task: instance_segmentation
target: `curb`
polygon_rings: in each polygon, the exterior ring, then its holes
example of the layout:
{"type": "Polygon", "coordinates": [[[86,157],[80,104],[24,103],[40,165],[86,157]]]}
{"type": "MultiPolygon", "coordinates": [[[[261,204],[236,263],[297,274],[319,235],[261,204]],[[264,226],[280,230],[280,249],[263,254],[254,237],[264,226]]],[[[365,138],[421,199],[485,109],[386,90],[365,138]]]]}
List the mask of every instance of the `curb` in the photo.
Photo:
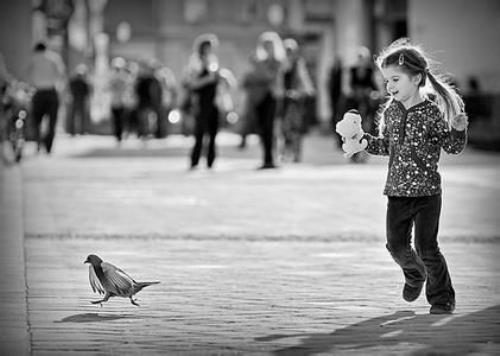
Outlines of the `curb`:
{"type": "Polygon", "coordinates": [[[1,246],[0,253],[0,283],[1,287],[0,292],[0,353],[7,355],[30,355],[29,323],[27,304],[27,293],[23,219],[22,173],[20,166],[5,166],[0,162],[0,242],[1,246]]]}

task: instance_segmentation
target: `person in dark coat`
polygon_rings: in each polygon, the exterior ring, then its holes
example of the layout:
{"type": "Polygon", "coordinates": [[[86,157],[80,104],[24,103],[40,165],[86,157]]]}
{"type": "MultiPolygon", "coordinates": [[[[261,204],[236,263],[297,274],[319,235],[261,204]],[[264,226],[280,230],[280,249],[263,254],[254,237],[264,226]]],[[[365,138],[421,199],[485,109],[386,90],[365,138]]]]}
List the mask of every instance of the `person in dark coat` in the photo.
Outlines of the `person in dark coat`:
{"type": "Polygon", "coordinates": [[[186,84],[189,88],[191,99],[192,111],[195,121],[195,142],[190,155],[190,168],[193,169],[197,167],[202,153],[204,137],[208,135],[207,167],[211,169],[216,158],[216,138],[219,128],[219,117],[221,109],[218,105],[218,96],[228,92],[223,92],[221,86],[229,87],[233,81],[228,70],[220,67],[215,51],[218,44],[218,40],[216,36],[212,34],[204,34],[195,39],[194,51],[190,59],[186,74],[187,76],[186,84]]]}
{"type": "Polygon", "coordinates": [[[255,103],[255,109],[257,121],[257,126],[260,137],[263,150],[263,162],[260,168],[265,169],[276,168],[275,161],[275,131],[274,133],[275,120],[279,111],[279,106],[283,97],[283,83],[279,80],[285,58],[285,50],[280,36],[275,32],[268,31],[261,34],[258,39],[255,56],[253,59],[253,68],[252,81],[255,88],[259,88],[260,93],[259,97],[259,101],[255,103]]]}
{"type": "Polygon", "coordinates": [[[336,57],[334,62],[330,70],[328,84],[328,92],[330,100],[331,110],[331,126],[334,131],[337,122],[341,120],[342,114],[340,111],[341,99],[343,94],[342,91],[342,85],[343,71],[342,62],[340,58],[336,57]]]}
{"type": "Polygon", "coordinates": [[[89,101],[91,87],[87,77],[88,69],[86,65],[81,64],[76,67],[74,75],[70,77],[69,86],[71,97],[71,102],[68,115],[68,132],[73,136],[78,133],[83,134],[88,133],[90,124],[89,101]]]}
{"type": "Polygon", "coordinates": [[[142,63],[141,71],[138,76],[135,88],[137,99],[137,104],[135,112],[134,111],[136,121],[137,119],[138,136],[145,137],[150,133],[148,111],[150,111],[156,115],[156,125],[154,134],[156,138],[160,138],[165,137],[166,134],[164,124],[163,126],[164,120],[162,106],[162,87],[160,82],[154,74],[154,67],[149,63],[142,63]]]}

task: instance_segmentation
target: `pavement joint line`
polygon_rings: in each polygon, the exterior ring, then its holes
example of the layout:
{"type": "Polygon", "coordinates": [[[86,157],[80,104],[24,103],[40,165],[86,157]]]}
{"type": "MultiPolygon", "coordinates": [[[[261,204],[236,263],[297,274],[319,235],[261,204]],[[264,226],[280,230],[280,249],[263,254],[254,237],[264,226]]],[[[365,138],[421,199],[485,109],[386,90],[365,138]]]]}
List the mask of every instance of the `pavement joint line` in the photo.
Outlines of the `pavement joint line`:
{"type": "MultiPolygon", "coordinates": [[[[25,233],[25,239],[56,239],[65,240],[74,239],[103,240],[119,240],[123,239],[138,240],[179,240],[202,241],[234,241],[257,242],[294,242],[315,243],[319,242],[326,243],[364,243],[369,242],[378,243],[386,241],[384,236],[350,233],[343,234],[339,233],[328,235],[257,235],[241,235],[237,236],[220,234],[213,235],[193,234],[178,234],[174,235],[159,233],[129,234],[116,233],[25,233]]],[[[477,235],[473,236],[465,235],[446,235],[438,237],[441,242],[462,243],[500,244],[500,236],[487,236],[477,235]]]]}

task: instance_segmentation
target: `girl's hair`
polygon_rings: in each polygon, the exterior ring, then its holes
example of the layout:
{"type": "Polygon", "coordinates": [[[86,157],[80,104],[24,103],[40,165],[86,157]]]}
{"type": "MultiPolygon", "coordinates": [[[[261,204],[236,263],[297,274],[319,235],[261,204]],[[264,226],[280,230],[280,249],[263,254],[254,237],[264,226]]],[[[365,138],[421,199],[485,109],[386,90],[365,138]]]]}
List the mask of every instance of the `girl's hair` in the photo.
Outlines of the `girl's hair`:
{"type": "MultiPolygon", "coordinates": [[[[434,72],[430,67],[430,59],[420,47],[410,43],[409,39],[403,38],[394,42],[381,53],[375,60],[376,63],[379,68],[384,68],[388,66],[396,66],[404,72],[412,76],[420,74],[422,79],[418,85],[427,91],[435,94],[437,104],[444,116],[448,124],[452,118],[464,110],[464,102],[452,84],[443,76],[434,72]]],[[[379,125],[383,126],[383,117],[379,125]]]]}
{"type": "Polygon", "coordinates": [[[265,60],[269,58],[269,54],[264,47],[264,43],[271,43],[273,47],[273,53],[274,57],[273,59],[278,61],[283,62],[286,56],[284,47],[283,42],[279,34],[273,31],[268,31],[262,33],[259,37],[257,42],[256,55],[257,60],[265,60]]]}

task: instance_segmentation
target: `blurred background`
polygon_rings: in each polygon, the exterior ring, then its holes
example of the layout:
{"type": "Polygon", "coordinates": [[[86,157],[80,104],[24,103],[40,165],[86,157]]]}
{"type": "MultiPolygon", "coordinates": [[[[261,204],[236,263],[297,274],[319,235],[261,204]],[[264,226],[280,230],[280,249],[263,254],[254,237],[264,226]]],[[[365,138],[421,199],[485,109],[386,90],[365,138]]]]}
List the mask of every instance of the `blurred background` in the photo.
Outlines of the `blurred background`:
{"type": "MultiPolygon", "coordinates": [[[[424,47],[437,62],[443,65],[465,97],[471,121],[471,144],[490,149],[498,149],[500,140],[500,68],[497,61],[500,55],[500,2],[493,0],[342,0],[39,0],[3,0],[0,5],[0,49],[7,72],[22,81],[26,79],[26,70],[33,45],[42,39],[63,58],[68,78],[85,64],[87,80],[91,86],[89,133],[111,134],[110,109],[111,95],[106,84],[106,76],[115,57],[122,57],[127,62],[129,71],[134,72],[134,64],[149,65],[157,69],[164,68],[165,90],[170,90],[166,105],[168,133],[190,131],[176,110],[182,97],[183,70],[190,55],[195,37],[208,32],[218,35],[220,42],[218,53],[221,65],[232,71],[238,81],[248,69],[250,56],[254,50],[257,38],[263,31],[272,30],[283,36],[297,39],[316,91],[308,101],[306,125],[328,129],[336,119],[332,106],[331,80],[335,64],[345,75],[341,76],[341,96],[350,94],[348,69],[357,63],[361,47],[367,49],[371,57],[399,37],[409,37],[424,47]]],[[[238,130],[240,92],[239,88],[232,93],[236,105],[226,124],[229,129],[238,130]]],[[[60,108],[59,130],[71,131],[68,114],[71,98],[60,108]]]]}

